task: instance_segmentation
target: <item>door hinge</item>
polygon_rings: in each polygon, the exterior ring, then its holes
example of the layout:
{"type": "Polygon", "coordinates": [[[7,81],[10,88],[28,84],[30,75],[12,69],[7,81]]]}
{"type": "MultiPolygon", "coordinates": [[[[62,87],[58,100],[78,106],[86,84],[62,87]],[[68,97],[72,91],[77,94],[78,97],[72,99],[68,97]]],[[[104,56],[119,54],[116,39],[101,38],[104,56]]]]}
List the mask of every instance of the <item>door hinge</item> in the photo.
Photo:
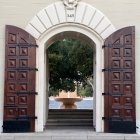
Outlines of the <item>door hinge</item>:
{"type": "Polygon", "coordinates": [[[26,116],[24,117],[16,117],[16,120],[28,120],[33,119],[37,119],[37,116],[26,116]]]}
{"type": "Polygon", "coordinates": [[[126,94],[122,93],[102,93],[103,96],[124,96],[126,94]]]}
{"type": "Polygon", "coordinates": [[[26,68],[16,68],[17,71],[21,71],[25,70],[32,71],[38,71],[38,68],[32,68],[28,67],[26,68]]]}
{"type": "Polygon", "coordinates": [[[38,71],[38,68],[31,68],[31,71],[38,71]]]}
{"type": "Polygon", "coordinates": [[[38,92],[34,92],[28,91],[30,92],[16,92],[17,95],[27,94],[28,95],[38,95],[38,92]]]}
{"type": "Polygon", "coordinates": [[[22,43],[18,43],[20,44],[16,44],[16,47],[27,47],[31,48],[32,47],[36,47],[37,49],[38,45],[30,44],[22,43]]]}
{"type": "Polygon", "coordinates": [[[30,116],[27,118],[32,119],[37,119],[39,117],[35,116],[30,116]]]}
{"type": "Polygon", "coordinates": [[[105,120],[110,121],[111,119],[112,118],[102,117],[102,120],[105,120]]]}
{"type": "Polygon", "coordinates": [[[109,69],[102,69],[102,72],[109,71],[109,69]]]}
{"type": "Polygon", "coordinates": [[[101,72],[109,71],[107,72],[116,71],[122,71],[122,72],[126,70],[127,69],[121,69],[123,68],[118,69],[120,68],[116,69],[105,68],[101,70],[103,71],[101,72]]]}
{"type": "Polygon", "coordinates": [[[4,105],[5,108],[16,108],[18,106],[14,105],[4,105]]]}
{"type": "Polygon", "coordinates": [[[103,96],[109,95],[109,93],[102,93],[103,96]]]}
{"type": "Polygon", "coordinates": [[[107,118],[106,117],[102,117],[102,120],[106,120],[107,118]]]}
{"type": "Polygon", "coordinates": [[[112,48],[120,48],[124,47],[124,45],[118,44],[110,44],[106,45],[103,45],[102,48],[107,48],[105,47],[112,48]]]}
{"type": "Polygon", "coordinates": [[[107,47],[109,47],[107,48],[111,47],[113,46],[109,44],[107,45],[104,44],[102,47],[103,49],[107,47]]]}

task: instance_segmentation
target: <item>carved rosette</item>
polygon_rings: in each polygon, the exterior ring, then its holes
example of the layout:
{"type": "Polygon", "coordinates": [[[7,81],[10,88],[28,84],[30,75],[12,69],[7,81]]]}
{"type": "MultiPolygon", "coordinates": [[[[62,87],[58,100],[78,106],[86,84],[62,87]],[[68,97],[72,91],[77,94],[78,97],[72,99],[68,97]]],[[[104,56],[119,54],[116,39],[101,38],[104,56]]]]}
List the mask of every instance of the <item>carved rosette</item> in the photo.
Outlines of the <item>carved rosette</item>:
{"type": "Polygon", "coordinates": [[[76,8],[75,7],[78,5],[78,1],[80,0],[63,0],[64,5],[65,5],[68,10],[72,10],[76,8]]]}

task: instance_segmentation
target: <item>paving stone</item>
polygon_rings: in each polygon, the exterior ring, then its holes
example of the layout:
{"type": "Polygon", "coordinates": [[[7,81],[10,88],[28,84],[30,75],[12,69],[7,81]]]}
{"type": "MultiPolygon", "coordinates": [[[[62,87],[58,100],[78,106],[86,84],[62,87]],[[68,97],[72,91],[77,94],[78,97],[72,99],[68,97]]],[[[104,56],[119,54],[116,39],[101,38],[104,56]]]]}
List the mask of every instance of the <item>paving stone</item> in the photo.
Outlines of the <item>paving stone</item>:
{"type": "Polygon", "coordinates": [[[138,136],[125,136],[125,140],[140,140],[140,135],[138,136]]]}
{"type": "Polygon", "coordinates": [[[124,136],[116,136],[118,137],[110,136],[90,136],[89,135],[88,140],[124,140],[124,136]]]}
{"type": "Polygon", "coordinates": [[[17,136],[16,135],[15,140],[52,140],[51,137],[52,136],[17,136]]]}
{"type": "Polygon", "coordinates": [[[60,137],[53,136],[52,139],[53,140],[87,140],[87,137],[85,136],[72,136],[66,137],[68,136],[62,137],[58,136],[60,137]]]}
{"type": "Polygon", "coordinates": [[[87,129],[88,130],[84,129],[85,130],[80,129],[76,130],[76,129],[64,129],[60,130],[56,130],[52,131],[52,130],[40,133],[13,133],[15,134],[8,133],[4,134],[3,132],[0,136],[0,140],[140,140],[140,135],[134,134],[124,134],[106,133],[97,133],[91,130],[87,129]]]}
{"type": "Polygon", "coordinates": [[[0,140],[14,140],[14,136],[0,136],[0,140]]]}

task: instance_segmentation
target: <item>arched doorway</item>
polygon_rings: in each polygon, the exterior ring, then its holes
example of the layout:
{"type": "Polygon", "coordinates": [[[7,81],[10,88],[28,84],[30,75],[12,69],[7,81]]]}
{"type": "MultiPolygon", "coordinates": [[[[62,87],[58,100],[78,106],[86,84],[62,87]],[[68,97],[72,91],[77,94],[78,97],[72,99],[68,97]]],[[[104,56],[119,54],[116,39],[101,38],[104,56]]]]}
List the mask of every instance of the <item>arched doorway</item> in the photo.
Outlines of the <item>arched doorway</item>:
{"type": "Polygon", "coordinates": [[[45,67],[46,59],[46,49],[47,43],[51,43],[55,41],[56,38],[53,39],[54,36],[58,34],[61,36],[62,33],[67,31],[76,32],[76,36],[83,35],[91,40],[91,42],[94,42],[96,49],[96,76],[99,78],[96,78],[96,93],[98,93],[95,99],[99,98],[96,101],[96,109],[98,106],[98,110],[96,110],[96,117],[94,117],[96,120],[94,125],[96,125],[96,131],[99,132],[103,132],[104,130],[104,124],[102,118],[102,117],[104,113],[104,104],[102,94],[104,88],[103,84],[104,82],[102,70],[103,66],[103,52],[102,47],[104,43],[104,39],[108,36],[115,31],[115,29],[111,22],[108,20],[106,16],[102,14],[99,10],[93,7],[86,3],[80,2],[76,4],[79,4],[71,8],[70,9],[65,6],[63,2],[57,2],[50,5],[39,12],[29,23],[26,28],[26,31],[36,38],[38,46],[36,53],[36,67],[40,69],[38,71],[36,74],[36,91],[38,94],[35,99],[35,116],[37,116],[37,119],[35,121],[35,131],[40,132],[38,131],[43,131],[45,123],[46,123],[46,109],[45,107],[47,103],[46,96],[46,89],[47,91],[46,82],[46,75],[45,71],[46,71],[45,67]]]}
{"type": "MultiPolygon", "coordinates": [[[[74,37],[83,39],[84,36],[86,42],[87,39],[89,43],[89,44],[93,46],[92,44],[96,44],[96,72],[99,76],[96,80],[96,84],[100,86],[96,86],[96,92],[99,93],[96,98],[101,98],[101,100],[96,102],[96,106],[98,106],[98,108],[102,108],[101,101],[102,103],[102,93],[101,95],[103,88],[102,90],[103,86],[101,83],[102,80],[103,82],[102,72],[101,70],[103,66],[102,59],[102,43],[103,43],[102,39],[97,36],[96,38],[92,33],[93,32],[87,32],[87,35],[85,29],[81,30],[81,28],[77,27],[74,25],[68,26],[70,27],[65,28],[63,24],[63,28],[62,26],[60,31],[60,27],[59,25],[58,32],[57,34],[57,30],[56,28],[54,34],[51,32],[50,36],[47,36],[50,34],[46,33],[47,35],[44,35],[45,38],[41,41],[44,41],[40,44],[42,44],[39,48],[38,53],[42,52],[43,55],[37,55],[38,57],[38,66],[36,67],[41,67],[40,72],[38,72],[38,78],[41,80],[35,85],[39,85],[42,87],[38,87],[36,88],[42,90],[43,96],[41,95],[37,96],[41,98],[43,99],[47,98],[45,96],[47,88],[46,85],[46,79],[44,79],[44,74],[46,70],[45,69],[45,64],[42,62],[45,62],[46,54],[46,46],[48,46],[54,42],[59,39],[64,38],[65,34],[66,36],[68,35],[68,33],[70,33],[69,36],[71,35],[74,37]],[[68,31],[73,29],[73,31],[69,32],[68,31]],[[100,65],[97,66],[97,64],[98,64],[100,65]],[[91,39],[95,38],[94,39],[94,40],[91,39]],[[86,39],[85,37],[86,35],[86,39]],[[42,86],[43,85],[45,86],[42,86]]],[[[42,126],[45,125],[46,119],[45,115],[46,107],[42,101],[38,97],[38,100],[40,100],[35,102],[39,103],[39,101],[42,109],[42,112],[44,112],[44,114],[43,116],[41,115],[42,113],[38,113],[38,116],[39,114],[41,118],[42,116],[44,121],[42,126]]],[[[99,129],[97,128],[103,126],[103,124],[101,124],[102,120],[100,117],[101,120],[99,120],[100,126],[99,124],[96,126],[99,126],[95,129],[99,129]]],[[[97,119],[99,117],[99,113],[101,117],[102,115],[102,111],[98,109],[97,111],[99,111],[97,119]]],[[[100,132],[102,130],[99,130],[99,131],[100,132]]],[[[38,110],[41,111],[41,109],[38,110]]],[[[39,120],[39,116],[38,117],[39,120]]],[[[99,128],[101,129],[103,128],[99,128]]]]}
{"type": "Polygon", "coordinates": [[[38,13],[36,15],[29,23],[26,27],[26,31],[30,33],[37,39],[37,43],[39,47],[37,53],[37,65],[40,69],[38,73],[37,74],[36,90],[37,90],[39,94],[37,98],[36,99],[36,115],[38,116],[38,120],[36,120],[36,131],[43,131],[43,127],[45,124],[46,120],[45,113],[46,115],[44,100],[45,94],[47,89],[45,84],[46,82],[44,78],[45,77],[44,73],[47,70],[45,70],[43,62],[45,63],[46,51],[45,52],[46,45],[44,44],[53,42],[58,39],[57,38],[53,40],[53,36],[57,35],[58,34],[63,36],[63,32],[71,31],[77,33],[77,35],[82,34],[86,36],[91,39],[94,43],[96,47],[96,76],[99,78],[96,78],[96,90],[98,101],[96,101],[96,107],[100,108],[97,110],[95,114],[97,114],[96,119],[96,131],[99,132],[103,132],[104,130],[104,126],[102,118],[103,114],[104,114],[103,101],[102,93],[104,88],[103,83],[103,75],[102,71],[103,65],[103,52],[102,47],[104,39],[116,30],[112,24],[104,14],[99,11],[99,10],[88,4],[83,2],[78,2],[76,5],[69,8],[63,2],[56,2],[43,9],[38,13]]]}
{"type": "MultiPolygon", "coordinates": [[[[47,98],[46,96],[46,92],[48,87],[46,85],[46,81],[47,81],[45,77],[47,77],[45,73],[47,67],[46,66],[46,51],[47,47],[51,45],[54,42],[60,39],[63,39],[65,36],[75,38],[81,39],[85,41],[90,45],[95,46],[96,53],[95,57],[96,65],[96,71],[95,69],[96,75],[96,88],[95,93],[99,93],[97,94],[96,95],[96,103],[94,106],[98,107],[98,111],[97,109],[94,113],[96,116],[93,117],[96,118],[94,121],[96,127],[96,131],[99,132],[103,132],[104,130],[104,126],[102,118],[103,108],[103,99],[102,95],[103,89],[103,75],[102,71],[103,65],[103,51],[102,49],[103,41],[99,36],[94,34],[87,29],[86,30],[82,28],[82,30],[80,27],[73,24],[72,24],[68,26],[63,24],[61,28],[60,25],[58,29],[56,26],[55,32],[49,32],[52,34],[45,33],[48,35],[44,35],[44,37],[42,40],[41,45],[37,44],[41,47],[38,48],[38,53],[40,54],[37,54],[38,58],[37,58],[38,63],[37,67],[41,68],[39,72],[38,70],[38,76],[37,84],[36,82],[38,92],[44,94],[39,94],[36,103],[38,103],[36,106],[36,113],[38,117],[38,121],[40,117],[41,119],[43,126],[42,124],[42,129],[46,122],[46,117],[47,119],[46,112],[46,102],[45,104],[47,98]]],[[[37,126],[38,128],[38,124],[41,128],[40,123],[35,125],[37,126]]]]}
{"type": "MultiPolygon", "coordinates": [[[[7,121],[3,126],[9,130],[9,126],[5,126],[10,122],[10,127],[13,126],[11,120],[12,119],[20,119],[27,119],[27,127],[29,130],[30,121],[28,120],[38,118],[35,120],[35,132],[42,132],[47,119],[46,106],[47,102],[46,93],[48,89],[47,85],[46,60],[46,48],[51,44],[60,38],[63,38],[66,32],[72,33],[72,36],[84,38],[90,44],[94,44],[96,49],[96,83],[96,102],[95,106],[96,106],[95,120],[96,132],[104,132],[104,121],[109,128],[105,131],[110,132],[119,132],[115,124],[119,126],[123,125],[124,128],[129,126],[134,127],[126,132],[135,132],[135,78],[132,78],[135,73],[134,68],[135,61],[134,60],[134,28],[132,27],[125,28],[114,33],[115,29],[109,20],[99,11],[95,8],[85,3],[80,2],[76,5],[70,9],[64,6],[63,2],[56,2],[39,12],[29,23],[26,28],[27,32],[15,27],[11,27],[7,35],[8,43],[5,45],[9,44],[7,51],[8,60],[6,62],[6,76],[9,69],[16,72],[9,75],[11,82],[8,86],[6,81],[5,84],[5,102],[4,111],[6,118],[11,119],[7,121]],[[15,77],[17,72],[20,77],[19,73],[21,70],[28,71],[37,70],[34,68],[29,68],[28,57],[28,48],[36,47],[35,41],[28,33],[34,36],[39,47],[36,50],[36,54],[32,56],[36,56],[36,67],[38,68],[38,72],[36,74],[36,83],[33,87],[32,92],[28,91],[28,81],[21,83],[20,88],[17,88],[17,86],[14,82],[19,83],[15,77]],[[29,95],[27,93],[36,94],[36,91],[38,94],[35,99],[35,103],[34,110],[31,116],[25,116],[29,113],[30,106],[26,103],[30,103],[31,98],[28,99],[29,95]],[[21,97],[21,102],[17,102],[17,99],[20,99],[19,95],[25,93],[26,90],[27,97],[21,97]],[[23,50],[17,52],[15,47],[23,48],[23,50]],[[105,47],[104,45],[104,39],[111,34],[113,34],[105,41],[105,47]],[[16,56],[18,56],[20,63],[17,63],[16,56]],[[106,74],[106,79],[104,79],[104,71],[106,74]],[[107,60],[106,66],[104,65],[104,61],[107,60]],[[104,118],[104,112],[107,111],[106,115],[104,118]],[[104,52],[107,56],[104,59],[104,52]],[[15,96],[11,95],[11,93],[15,93],[15,96]],[[20,107],[24,105],[27,105],[27,107],[20,107]],[[19,68],[15,67],[19,64],[19,68]],[[21,117],[17,117],[17,115],[21,115],[21,117]],[[108,58],[109,55],[112,59],[108,58]],[[22,66],[25,69],[21,69],[22,66]],[[16,103],[19,106],[15,106],[16,103]],[[19,39],[21,39],[19,44],[19,39]]],[[[33,126],[31,131],[34,131],[34,127],[33,126]]],[[[32,126],[34,125],[34,121],[32,121],[32,126]]],[[[18,122],[14,120],[14,124],[18,122]]],[[[23,74],[21,78],[25,77],[23,74]]],[[[20,120],[18,126],[18,128],[20,124],[20,120]]],[[[120,132],[124,132],[124,129],[120,132]]],[[[32,60],[30,58],[29,62],[32,60]]]]}
{"type": "MultiPolygon", "coordinates": [[[[90,57],[88,57],[89,56],[89,54],[82,54],[83,56],[86,55],[89,59],[91,58],[92,60],[92,73],[94,76],[92,81],[95,91],[94,89],[94,94],[92,91],[91,94],[92,94],[90,100],[87,100],[87,105],[90,104],[91,104],[91,107],[87,108],[83,106],[81,109],[74,110],[70,110],[71,113],[76,113],[77,110],[77,114],[78,115],[73,116],[72,115],[73,119],[67,116],[66,118],[66,113],[69,114],[69,110],[64,110],[58,109],[59,107],[58,108],[57,106],[57,110],[52,109],[50,110],[49,105],[50,104],[46,104],[46,108],[48,109],[45,109],[47,112],[45,117],[50,119],[46,120],[46,128],[49,124],[51,125],[52,123],[54,126],[56,121],[60,123],[57,123],[57,125],[65,126],[65,119],[67,119],[66,124],[67,122],[67,126],[71,126],[73,122],[73,126],[80,126],[80,121],[82,121],[83,125],[81,126],[84,126],[84,125],[88,127],[89,126],[91,127],[96,126],[96,112],[95,108],[96,104],[96,92],[95,94],[96,86],[96,65],[95,61],[96,57],[96,46],[94,42],[89,38],[83,34],[76,32],[71,31],[67,31],[65,32],[59,33],[55,35],[47,41],[46,46],[46,70],[46,87],[48,87],[48,81],[50,72],[50,66],[48,62],[49,62],[48,51],[52,48],[54,43],[60,41],[62,44],[66,40],[72,43],[74,40],[74,42],[78,41],[81,42],[81,46],[82,44],[86,44],[84,51],[85,50],[86,50],[88,45],[88,47],[92,53],[92,56],[90,55],[90,57]],[[58,111],[61,111],[61,116],[58,115],[58,118],[54,117],[56,116],[58,111]],[[86,115],[85,114],[89,114],[89,117],[86,115]],[[50,116],[48,112],[50,111],[50,112],[50,116]],[[82,115],[83,115],[83,117],[80,116],[82,115]],[[84,117],[84,114],[86,116],[84,117]],[[94,103],[93,101],[94,98],[94,103]],[[79,114],[78,111],[80,112],[79,114]],[[81,112],[82,114],[80,115],[81,112]],[[94,113],[94,118],[93,116],[94,113]],[[51,118],[52,115],[52,120],[51,118]],[[80,120],[81,117],[82,119],[80,120]],[[91,57],[93,57],[92,59],[91,57]],[[88,103],[89,101],[90,103],[88,103]],[[63,118],[64,116],[64,120],[63,118]],[[77,122],[76,120],[77,118],[77,122]],[[82,109],[84,110],[81,110],[82,109]],[[54,118],[54,121],[53,119],[54,118]],[[72,123],[69,123],[70,122],[72,123]]],[[[48,88],[47,88],[46,92],[47,96],[47,101],[48,99],[48,95],[50,92],[48,88]]],[[[64,46],[67,48],[71,48],[72,50],[72,46],[66,47],[68,46],[64,46]]],[[[88,60],[85,58],[81,58],[84,62],[84,59],[88,60]]],[[[78,50],[78,46],[74,46],[77,48],[78,50]]],[[[86,70],[84,67],[83,68],[86,72],[86,70]]],[[[57,46],[58,48],[60,47],[58,46],[57,46]]],[[[62,49],[61,46],[60,49],[62,49]]],[[[89,88],[91,86],[90,84],[89,88]]],[[[75,61],[77,61],[76,59],[75,61]]],[[[85,105],[86,107],[86,104],[85,105]]]]}

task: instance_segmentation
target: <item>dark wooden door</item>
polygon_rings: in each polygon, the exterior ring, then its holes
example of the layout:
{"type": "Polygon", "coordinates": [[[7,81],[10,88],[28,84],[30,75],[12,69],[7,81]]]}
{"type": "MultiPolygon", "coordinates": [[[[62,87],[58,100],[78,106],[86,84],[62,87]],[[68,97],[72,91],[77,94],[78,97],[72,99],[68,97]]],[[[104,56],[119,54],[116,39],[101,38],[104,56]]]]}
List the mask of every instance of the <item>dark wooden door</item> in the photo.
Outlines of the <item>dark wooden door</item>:
{"type": "Polygon", "coordinates": [[[105,131],[108,132],[113,132],[118,133],[116,132],[129,133],[135,133],[136,129],[135,110],[135,28],[133,27],[127,27],[117,31],[110,36],[105,40],[104,53],[105,68],[103,69],[105,82],[105,93],[103,93],[105,102],[105,117],[103,117],[105,124],[105,131]]]}
{"type": "Polygon", "coordinates": [[[5,41],[6,39],[5,52],[5,84],[4,105],[4,114],[3,131],[6,132],[33,132],[35,128],[35,93],[36,95],[35,89],[36,61],[36,42],[34,38],[25,31],[17,27],[8,25],[6,27],[6,36],[5,41]]]}

